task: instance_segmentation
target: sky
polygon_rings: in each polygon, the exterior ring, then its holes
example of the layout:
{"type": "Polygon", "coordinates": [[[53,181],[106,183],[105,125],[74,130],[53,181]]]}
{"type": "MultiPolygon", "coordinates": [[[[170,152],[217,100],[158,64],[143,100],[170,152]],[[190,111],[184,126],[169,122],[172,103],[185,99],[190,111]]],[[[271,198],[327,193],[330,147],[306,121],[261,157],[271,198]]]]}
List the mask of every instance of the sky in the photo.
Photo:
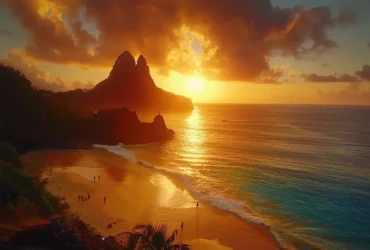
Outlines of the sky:
{"type": "Polygon", "coordinates": [[[58,91],[80,88],[89,89],[107,77],[118,56],[128,49],[136,58],[141,54],[146,58],[156,85],[168,91],[188,96],[196,102],[231,103],[332,104],[337,105],[370,105],[370,1],[364,0],[175,0],[0,0],[0,62],[20,69],[36,87],[58,91]]]}

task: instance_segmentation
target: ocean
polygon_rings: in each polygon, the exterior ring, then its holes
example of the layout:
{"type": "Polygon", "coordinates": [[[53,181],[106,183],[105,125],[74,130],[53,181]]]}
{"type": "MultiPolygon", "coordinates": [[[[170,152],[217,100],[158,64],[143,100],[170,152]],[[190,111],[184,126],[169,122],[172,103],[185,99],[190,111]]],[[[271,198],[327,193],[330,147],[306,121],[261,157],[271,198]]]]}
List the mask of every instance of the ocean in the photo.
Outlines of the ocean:
{"type": "Polygon", "coordinates": [[[283,245],[288,242],[298,249],[370,249],[370,107],[295,105],[234,105],[198,104],[190,115],[164,114],[167,126],[175,131],[175,138],[167,142],[134,146],[101,146],[130,160],[148,167],[152,167],[181,181],[197,199],[233,213],[248,221],[269,226],[276,237],[283,245]]]}

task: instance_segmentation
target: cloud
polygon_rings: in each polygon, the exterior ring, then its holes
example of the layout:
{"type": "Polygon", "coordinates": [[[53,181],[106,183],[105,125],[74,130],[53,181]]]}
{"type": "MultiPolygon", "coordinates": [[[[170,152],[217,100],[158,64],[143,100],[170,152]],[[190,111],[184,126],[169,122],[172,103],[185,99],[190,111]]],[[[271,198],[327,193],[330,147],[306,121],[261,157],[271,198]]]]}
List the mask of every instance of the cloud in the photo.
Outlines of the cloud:
{"type": "Polygon", "coordinates": [[[357,19],[358,19],[358,15],[354,10],[349,8],[344,8],[346,9],[342,9],[339,13],[337,19],[336,19],[338,24],[342,26],[345,26],[356,23],[357,19]]]}
{"type": "Polygon", "coordinates": [[[340,76],[330,75],[319,75],[314,73],[312,74],[302,74],[301,77],[307,82],[325,83],[328,82],[356,82],[360,81],[356,76],[352,76],[347,74],[344,74],[340,76]]]}
{"type": "Polygon", "coordinates": [[[86,84],[82,84],[81,82],[76,81],[71,85],[67,84],[59,77],[56,78],[55,81],[51,80],[48,72],[44,71],[38,67],[34,65],[30,64],[19,55],[9,52],[5,58],[0,59],[0,63],[11,66],[19,70],[32,82],[33,86],[37,88],[55,91],[55,92],[60,91],[64,91],[73,88],[91,88],[93,85],[90,83],[86,84]]]}
{"type": "Polygon", "coordinates": [[[20,20],[22,27],[29,35],[30,42],[25,49],[27,55],[39,60],[44,60],[56,63],[71,63],[89,66],[112,66],[118,55],[127,49],[135,55],[143,54],[151,65],[160,68],[160,72],[177,71],[184,74],[197,70],[211,80],[248,81],[258,78],[262,72],[270,70],[269,57],[274,53],[279,53],[297,58],[311,54],[319,55],[329,49],[337,47],[337,43],[328,37],[327,31],[337,25],[353,23],[357,16],[348,10],[342,10],[337,17],[333,16],[329,7],[317,7],[309,9],[297,8],[282,8],[273,6],[269,0],[176,0],[104,0],[51,0],[39,1],[19,0],[15,1],[7,0],[8,5],[16,18],[20,20]],[[196,57],[192,48],[194,38],[202,42],[202,54],[196,57]],[[85,22],[95,25],[99,33],[94,35],[83,28],[85,22]],[[83,12],[83,20],[78,19],[83,12]]]}
{"type": "Polygon", "coordinates": [[[68,30],[66,22],[63,18],[62,14],[71,12],[67,3],[72,1],[67,1],[63,4],[58,1],[52,3],[52,1],[33,1],[25,0],[11,1],[7,1],[13,15],[21,21],[22,28],[29,34],[30,43],[25,48],[26,54],[36,59],[62,63],[89,63],[90,61],[88,46],[93,40],[86,31],[82,30],[78,22],[72,24],[72,31],[68,30]]]}
{"type": "Polygon", "coordinates": [[[370,105],[370,87],[365,88],[363,84],[359,82],[354,82],[356,83],[351,83],[346,87],[342,89],[337,91],[325,92],[318,90],[317,93],[320,99],[324,100],[328,103],[344,103],[354,105],[370,105]]]}
{"type": "Polygon", "coordinates": [[[0,29],[0,35],[3,34],[7,35],[8,36],[13,36],[13,32],[12,34],[9,30],[5,29],[0,29]]]}
{"type": "Polygon", "coordinates": [[[323,68],[329,68],[329,64],[325,62],[321,65],[323,68]]]}
{"type": "Polygon", "coordinates": [[[363,65],[362,69],[358,71],[355,72],[355,74],[365,80],[370,81],[370,65],[363,65]]]}
{"type": "Polygon", "coordinates": [[[257,83],[272,84],[279,84],[283,83],[279,80],[284,74],[284,72],[287,67],[288,66],[282,65],[262,72],[261,72],[260,76],[255,80],[257,83]]]}
{"type": "Polygon", "coordinates": [[[329,49],[337,47],[337,43],[329,38],[326,33],[327,30],[334,27],[337,23],[336,18],[332,16],[330,8],[326,6],[321,7],[316,7],[311,9],[299,11],[296,12],[291,22],[288,22],[286,27],[283,31],[273,35],[272,37],[274,48],[281,51],[286,55],[292,55],[298,59],[305,55],[314,53],[316,54],[320,54],[329,49]]]}
{"type": "Polygon", "coordinates": [[[289,76],[292,77],[296,77],[300,75],[300,73],[296,71],[293,70],[289,72],[289,76]]]}

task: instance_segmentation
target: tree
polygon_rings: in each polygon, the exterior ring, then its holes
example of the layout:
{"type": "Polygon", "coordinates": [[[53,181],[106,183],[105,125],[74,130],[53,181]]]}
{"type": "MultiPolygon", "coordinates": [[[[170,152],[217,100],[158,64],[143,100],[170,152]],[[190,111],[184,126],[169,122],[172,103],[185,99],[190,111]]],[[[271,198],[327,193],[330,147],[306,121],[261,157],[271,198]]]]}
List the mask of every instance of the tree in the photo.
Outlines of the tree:
{"type": "Polygon", "coordinates": [[[67,203],[61,203],[61,199],[52,195],[51,193],[46,190],[45,186],[47,182],[30,176],[24,171],[17,152],[15,149],[4,143],[0,143],[0,209],[4,211],[12,212],[12,207],[20,205],[26,205],[29,210],[34,207],[38,215],[42,217],[48,217],[68,207],[67,203]]]}
{"type": "Polygon", "coordinates": [[[13,167],[17,169],[21,169],[23,168],[17,152],[13,147],[6,143],[0,142],[0,161],[9,164],[13,167]]]}
{"type": "Polygon", "coordinates": [[[167,226],[162,224],[154,226],[150,224],[143,224],[135,227],[132,232],[126,232],[116,236],[117,239],[125,246],[127,250],[135,249],[156,250],[186,250],[190,249],[190,245],[180,243],[176,244],[173,244],[175,240],[175,232],[177,229],[174,230],[170,236],[166,239],[167,231],[167,226]]]}

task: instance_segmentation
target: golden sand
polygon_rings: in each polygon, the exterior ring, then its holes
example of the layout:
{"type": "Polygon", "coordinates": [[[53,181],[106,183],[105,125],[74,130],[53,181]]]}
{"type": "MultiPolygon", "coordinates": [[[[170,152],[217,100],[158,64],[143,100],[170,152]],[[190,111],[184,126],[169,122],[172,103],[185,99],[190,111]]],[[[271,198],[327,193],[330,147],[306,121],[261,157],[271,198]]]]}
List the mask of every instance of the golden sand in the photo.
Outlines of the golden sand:
{"type": "Polygon", "coordinates": [[[47,187],[51,192],[65,198],[71,207],[71,211],[87,223],[96,228],[98,232],[104,235],[114,235],[131,230],[136,224],[150,223],[154,224],[158,223],[167,224],[170,233],[176,228],[180,229],[180,223],[184,223],[183,231],[179,230],[177,240],[191,245],[193,249],[213,249],[217,250],[240,249],[279,249],[279,246],[267,228],[244,221],[230,212],[224,211],[204,203],[200,203],[199,208],[196,208],[196,201],[182,184],[156,171],[128,161],[120,157],[103,150],[88,150],[44,151],[30,153],[22,157],[26,170],[33,175],[41,174],[50,179],[47,187]],[[78,201],[78,194],[87,197],[88,193],[91,197],[89,201],[78,201]],[[112,224],[111,229],[106,226],[112,224]],[[102,200],[107,197],[106,203],[102,200]],[[100,175],[100,182],[97,180],[100,175]]]}

